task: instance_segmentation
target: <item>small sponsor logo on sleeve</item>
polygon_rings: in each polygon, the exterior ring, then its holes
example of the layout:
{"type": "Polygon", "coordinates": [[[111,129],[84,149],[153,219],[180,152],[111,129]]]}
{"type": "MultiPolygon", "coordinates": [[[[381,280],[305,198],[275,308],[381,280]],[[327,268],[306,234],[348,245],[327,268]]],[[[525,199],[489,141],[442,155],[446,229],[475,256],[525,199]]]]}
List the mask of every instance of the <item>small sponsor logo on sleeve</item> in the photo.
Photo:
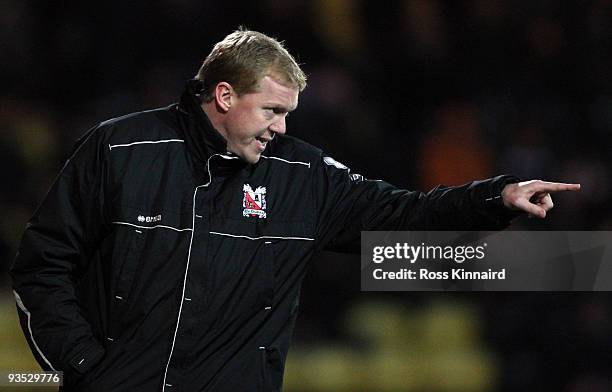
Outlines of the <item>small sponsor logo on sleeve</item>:
{"type": "Polygon", "coordinates": [[[327,156],[323,158],[324,163],[328,165],[333,166],[339,169],[348,169],[348,167],[337,161],[331,157],[327,156]]]}

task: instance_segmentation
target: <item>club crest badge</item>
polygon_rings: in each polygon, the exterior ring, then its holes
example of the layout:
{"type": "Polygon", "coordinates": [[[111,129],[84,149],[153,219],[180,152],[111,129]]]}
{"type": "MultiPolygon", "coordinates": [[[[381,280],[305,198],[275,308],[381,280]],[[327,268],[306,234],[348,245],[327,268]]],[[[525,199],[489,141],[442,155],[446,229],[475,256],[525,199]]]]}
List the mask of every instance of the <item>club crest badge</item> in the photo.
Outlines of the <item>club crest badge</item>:
{"type": "Polygon", "coordinates": [[[243,189],[244,193],[243,202],[243,217],[251,217],[266,218],[266,187],[259,186],[254,191],[249,184],[244,184],[243,189]]]}

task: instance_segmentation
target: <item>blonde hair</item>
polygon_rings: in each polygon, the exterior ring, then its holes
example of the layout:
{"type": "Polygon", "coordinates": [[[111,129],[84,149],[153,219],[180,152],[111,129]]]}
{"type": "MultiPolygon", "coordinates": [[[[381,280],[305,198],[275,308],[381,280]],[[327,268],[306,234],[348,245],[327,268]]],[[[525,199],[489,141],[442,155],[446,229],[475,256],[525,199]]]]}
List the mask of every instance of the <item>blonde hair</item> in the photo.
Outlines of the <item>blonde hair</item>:
{"type": "Polygon", "coordinates": [[[262,33],[241,28],[228,35],[221,41],[216,44],[201,66],[195,78],[203,81],[203,95],[204,101],[209,102],[213,100],[215,87],[220,82],[228,82],[239,95],[256,91],[259,83],[263,77],[269,76],[280,83],[294,87],[301,91],[306,87],[306,76],[294,58],[280,42],[262,33]]]}

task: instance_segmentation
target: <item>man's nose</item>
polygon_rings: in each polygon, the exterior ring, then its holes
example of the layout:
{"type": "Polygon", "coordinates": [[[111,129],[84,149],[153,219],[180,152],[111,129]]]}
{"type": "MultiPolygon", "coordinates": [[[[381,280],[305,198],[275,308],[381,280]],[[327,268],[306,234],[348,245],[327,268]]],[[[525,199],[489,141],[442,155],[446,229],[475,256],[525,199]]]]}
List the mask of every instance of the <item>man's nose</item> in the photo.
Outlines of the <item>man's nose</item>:
{"type": "Polygon", "coordinates": [[[286,125],[285,116],[282,116],[282,117],[270,125],[269,130],[275,133],[281,134],[285,134],[286,132],[286,125]]]}

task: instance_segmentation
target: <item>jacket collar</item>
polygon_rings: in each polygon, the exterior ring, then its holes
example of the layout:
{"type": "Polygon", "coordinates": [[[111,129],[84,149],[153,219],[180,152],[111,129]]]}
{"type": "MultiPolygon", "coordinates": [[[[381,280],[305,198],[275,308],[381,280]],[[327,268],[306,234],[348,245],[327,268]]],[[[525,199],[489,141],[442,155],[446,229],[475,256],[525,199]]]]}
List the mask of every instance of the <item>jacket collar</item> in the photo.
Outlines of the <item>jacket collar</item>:
{"type": "Polygon", "coordinates": [[[231,156],[232,154],[227,152],[227,143],[221,134],[215,129],[207,116],[201,107],[202,82],[193,78],[187,82],[185,90],[179,102],[178,109],[181,113],[180,120],[187,149],[195,160],[198,167],[204,168],[209,158],[216,154],[231,156]]]}

